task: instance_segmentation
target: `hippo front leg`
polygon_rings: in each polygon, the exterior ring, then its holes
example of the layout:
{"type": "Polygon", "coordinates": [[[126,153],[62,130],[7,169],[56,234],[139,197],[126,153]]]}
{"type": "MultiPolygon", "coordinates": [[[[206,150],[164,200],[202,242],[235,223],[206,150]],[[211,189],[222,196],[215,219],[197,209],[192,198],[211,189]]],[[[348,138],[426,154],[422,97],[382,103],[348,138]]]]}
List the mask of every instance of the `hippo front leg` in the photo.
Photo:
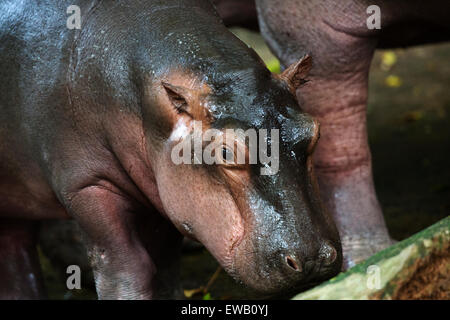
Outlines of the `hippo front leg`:
{"type": "Polygon", "coordinates": [[[376,45],[376,36],[369,37],[365,25],[366,17],[364,3],[348,1],[346,5],[339,6],[328,1],[319,2],[303,1],[259,0],[257,3],[262,33],[284,65],[289,65],[308,52],[313,58],[313,65],[309,78],[310,82],[298,89],[297,94],[302,109],[316,117],[320,123],[321,137],[314,155],[315,170],[319,181],[322,199],[332,214],[339,230],[343,248],[344,268],[350,267],[391,244],[391,240],[389,236],[375,191],[372,175],[371,155],[368,143],[366,125],[366,108],[368,88],[368,74],[371,61],[376,45]]]}
{"type": "Polygon", "coordinates": [[[159,216],[153,216],[153,213],[144,212],[133,204],[124,196],[100,186],[89,186],[67,198],[68,209],[78,221],[85,234],[89,257],[94,273],[96,287],[99,299],[152,299],[173,297],[173,286],[178,285],[177,278],[177,266],[181,237],[175,229],[159,216]],[[173,273],[168,277],[167,272],[173,273]]]}

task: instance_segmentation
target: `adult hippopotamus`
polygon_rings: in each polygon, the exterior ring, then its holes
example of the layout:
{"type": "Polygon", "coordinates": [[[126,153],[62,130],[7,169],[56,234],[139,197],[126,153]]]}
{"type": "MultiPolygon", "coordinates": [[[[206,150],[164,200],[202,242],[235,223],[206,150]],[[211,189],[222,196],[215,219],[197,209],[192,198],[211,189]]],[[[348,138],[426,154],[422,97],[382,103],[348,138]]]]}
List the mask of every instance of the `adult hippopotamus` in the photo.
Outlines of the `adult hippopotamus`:
{"type": "Polygon", "coordinates": [[[261,34],[285,67],[307,53],[313,57],[313,64],[307,84],[297,89],[297,96],[304,111],[314,116],[321,125],[321,138],[313,158],[314,165],[319,182],[321,197],[336,222],[341,237],[344,259],[344,268],[350,267],[392,243],[383,216],[374,188],[370,150],[368,144],[366,126],[366,109],[368,93],[368,73],[375,48],[401,47],[450,40],[450,2],[443,0],[422,1],[418,0],[376,1],[360,0],[256,0],[256,11],[255,0],[243,0],[239,2],[240,11],[233,9],[226,3],[235,3],[235,0],[214,0],[228,25],[242,24],[244,12],[248,18],[246,25],[254,20],[257,13],[261,34]]]}
{"type": "MultiPolygon", "coordinates": [[[[303,83],[311,61],[306,55],[280,75],[270,74],[256,54],[227,30],[208,0],[119,1],[72,0],[62,1],[2,1],[0,9],[0,298],[39,298],[44,295],[35,245],[36,221],[51,218],[75,218],[84,232],[99,299],[144,299],[173,297],[178,285],[177,268],[182,235],[197,239],[213,254],[225,269],[239,281],[267,295],[291,292],[333,276],[340,270],[342,259],[337,229],[319,200],[311,163],[311,155],[318,137],[318,126],[315,120],[300,110],[294,92],[303,83]],[[262,174],[267,164],[262,162],[174,163],[172,149],[191,138],[196,123],[220,133],[228,129],[279,130],[279,141],[259,139],[271,146],[278,144],[277,170],[262,174]],[[82,26],[72,29],[66,24],[68,6],[79,6],[82,26]]],[[[221,146],[225,159],[234,158],[232,145],[239,145],[245,156],[250,148],[247,139],[236,136],[221,146]]]]}

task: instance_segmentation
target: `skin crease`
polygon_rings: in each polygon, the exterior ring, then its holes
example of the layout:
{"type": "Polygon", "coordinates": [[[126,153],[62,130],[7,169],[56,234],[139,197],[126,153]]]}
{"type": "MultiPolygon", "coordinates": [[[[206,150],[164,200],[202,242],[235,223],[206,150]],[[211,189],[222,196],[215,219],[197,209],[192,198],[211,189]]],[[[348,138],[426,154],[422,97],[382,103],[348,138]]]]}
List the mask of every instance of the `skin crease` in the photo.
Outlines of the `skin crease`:
{"type": "Polygon", "coordinates": [[[373,183],[371,157],[367,139],[366,116],[368,74],[374,49],[431,43],[450,39],[450,28],[448,16],[450,5],[447,1],[365,1],[348,0],[344,1],[256,0],[258,16],[262,34],[273,51],[286,67],[308,52],[313,58],[313,66],[306,85],[296,91],[303,110],[315,116],[321,124],[321,138],[314,156],[314,163],[320,186],[321,194],[339,229],[343,247],[345,270],[391,244],[373,183]],[[376,4],[381,8],[381,30],[369,30],[366,25],[366,7],[376,4]]]}
{"type": "MultiPolygon", "coordinates": [[[[338,233],[331,219],[320,202],[310,163],[311,151],[318,135],[317,123],[301,111],[290,89],[305,69],[298,64],[282,79],[271,75],[257,55],[227,30],[208,1],[172,1],[100,1],[42,2],[39,6],[25,2],[0,4],[0,134],[0,212],[2,219],[14,219],[17,224],[26,224],[25,219],[75,218],[83,231],[100,299],[155,299],[180,297],[178,267],[182,234],[198,239],[236,279],[266,295],[293,293],[334,275],[339,271],[342,259],[338,233]],[[170,158],[172,148],[186,133],[180,125],[190,128],[193,120],[202,121],[205,129],[278,129],[280,133],[280,163],[278,172],[271,176],[260,176],[260,165],[175,165],[170,158]],[[83,17],[81,30],[67,30],[64,13],[69,4],[79,4],[83,17]]],[[[26,277],[14,278],[11,271],[0,275],[1,283],[18,289],[17,298],[36,298],[23,288],[33,284],[26,277]]],[[[23,245],[19,248],[31,256],[36,253],[32,245],[23,245]]],[[[35,266],[29,263],[27,268],[34,272],[35,266]]],[[[0,253],[8,249],[0,245],[0,253]]]]}

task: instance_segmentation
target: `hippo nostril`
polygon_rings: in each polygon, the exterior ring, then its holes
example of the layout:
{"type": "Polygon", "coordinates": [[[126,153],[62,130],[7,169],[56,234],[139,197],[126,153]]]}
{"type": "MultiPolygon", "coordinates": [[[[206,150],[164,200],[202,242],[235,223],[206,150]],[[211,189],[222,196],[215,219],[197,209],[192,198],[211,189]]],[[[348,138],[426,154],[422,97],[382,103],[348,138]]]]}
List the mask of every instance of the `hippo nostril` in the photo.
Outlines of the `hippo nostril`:
{"type": "Polygon", "coordinates": [[[290,256],[286,256],[285,258],[286,262],[287,265],[292,269],[297,272],[302,272],[302,268],[300,263],[295,260],[295,259],[290,256]]]}
{"type": "Polygon", "coordinates": [[[319,254],[319,258],[323,261],[324,265],[330,265],[336,260],[337,256],[337,252],[335,248],[330,244],[326,242],[325,242],[320,249],[319,254]]]}

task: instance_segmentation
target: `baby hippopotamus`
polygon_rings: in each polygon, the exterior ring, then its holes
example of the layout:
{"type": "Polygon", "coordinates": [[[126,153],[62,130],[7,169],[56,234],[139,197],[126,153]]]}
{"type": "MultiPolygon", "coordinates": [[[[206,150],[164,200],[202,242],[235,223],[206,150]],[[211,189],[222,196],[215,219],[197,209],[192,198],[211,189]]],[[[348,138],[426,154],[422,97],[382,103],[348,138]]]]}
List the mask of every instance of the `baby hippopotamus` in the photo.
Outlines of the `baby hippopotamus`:
{"type": "Polygon", "coordinates": [[[291,293],[331,277],[341,270],[342,257],[338,231],[320,201],[312,168],[311,156],[319,134],[318,122],[301,111],[294,92],[305,80],[311,61],[307,55],[279,75],[271,74],[255,52],[229,32],[208,0],[114,1],[82,0],[47,1],[2,1],[0,10],[0,298],[39,298],[44,296],[35,244],[36,220],[75,218],[82,229],[94,273],[98,297],[102,299],[149,299],[173,297],[179,287],[178,268],[182,235],[200,241],[227,271],[240,282],[266,295],[291,293]],[[213,157],[222,157],[220,161],[199,160],[196,145],[205,150],[203,140],[196,144],[207,132],[215,132],[213,157]],[[66,24],[67,7],[77,5],[81,14],[81,28],[69,29],[66,24]],[[257,144],[251,142],[251,132],[255,132],[257,144]],[[192,148],[184,148],[186,142],[194,142],[192,148]],[[178,161],[177,156],[195,161],[178,161]],[[268,148],[273,154],[260,153],[268,148]],[[243,162],[233,160],[243,155],[243,162]]]}

